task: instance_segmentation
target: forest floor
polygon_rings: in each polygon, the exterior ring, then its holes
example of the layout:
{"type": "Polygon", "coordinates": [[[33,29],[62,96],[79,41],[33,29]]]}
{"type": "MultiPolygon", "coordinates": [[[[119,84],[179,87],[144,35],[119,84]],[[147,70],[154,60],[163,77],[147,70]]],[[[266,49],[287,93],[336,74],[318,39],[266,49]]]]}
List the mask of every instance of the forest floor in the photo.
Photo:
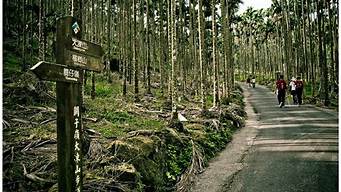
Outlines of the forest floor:
{"type": "MultiPolygon", "coordinates": [[[[189,120],[183,123],[169,124],[171,115],[170,105],[166,98],[161,95],[158,83],[153,85],[153,95],[140,95],[140,102],[134,102],[133,85],[128,83],[128,96],[121,96],[121,81],[118,74],[113,73],[113,82],[108,84],[106,75],[96,75],[96,99],[91,99],[90,94],[91,90],[90,77],[85,88],[84,104],[86,109],[83,115],[83,127],[84,131],[83,148],[84,191],[184,191],[188,189],[194,175],[203,171],[209,160],[213,157],[231,141],[233,132],[244,125],[246,115],[244,108],[243,96],[240,88],[233,91],[231,99],[222,102],[221,108],[211,108],[204,113],[201,112],[199,98],[185,95],[178,103],[178,112],[189,120]]],[[[55,88],[55,83],[38,81],[32,73],[21,73],[19,68],[7,64],[4,69],[3,90],[4,99],[3,104],[3,164],[4,168],[3,177],[4,191],[57,191],[57,150],[55,88]]],[[[141,85],[141,94],[145,91],[141,85]]],[[[156,75],[153,82],[158,81],[156,75]]],[[[5,62],[12,61],[7,58],[5,62]]]]}
{"type": "Polygon", "coordinates": [[[192,191],[204,191],[253,192],[260,191],[264,192],[283,191],[304,191],[315,192],[323,191],[327,192],[337,191],[338,187],[338,113],[332,110],[321,109],[311,105],[303,105],[299,107],[292,105],[288,105],[282,109],[278,107],[274,93],[262,86],[258,86],[254,89],[243,86],[245,95],[248,95],[246,103],[246,109],[249,118],[246,122],[246,126],[236,133],[233,140],[209,165],[206,171],[198,176],[196,183],[192,191]],[[254,113],[250,108],[250,104],[254,109],[254,113]]]}

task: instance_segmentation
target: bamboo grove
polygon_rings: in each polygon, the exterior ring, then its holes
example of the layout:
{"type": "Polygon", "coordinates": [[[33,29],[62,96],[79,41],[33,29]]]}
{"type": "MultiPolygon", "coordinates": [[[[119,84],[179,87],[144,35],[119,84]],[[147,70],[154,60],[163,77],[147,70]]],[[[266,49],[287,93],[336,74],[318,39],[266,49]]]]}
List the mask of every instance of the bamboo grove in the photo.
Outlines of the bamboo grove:
{"type": "MultiPolygon", "coordinates": [[[[157,88],[164,97],[171,101],[173,112],[176,112],[176,101],[190,96],[200,102],[203,110],[213,106],[218,106],[222,99],[229,98],[234,87],[235,80],[242,80],[251,74],[256,76],[259,81],[274,80],[277,72],[283,73],[288,78],[292,76],[302,76],[307,83],[311,84],[313,97],[317,95],[328,105],[329,97],[334,94],[338,86],[338,0],[274,0],[271,8],[259,10],[249,9],[241,15],[237,15],[240,0],[189,0],[185,1],[173,0],[160,1],[152,0],[79,0],[84,39],[101,45],[105,51],[104,62],[106,66],[105,76],[111,84],[110,65],[118,61],[122,84],[122,95],[132,92],[137,102],[143,94],[154,94],[157,88]],[[134,85],[134,90],[127,89],[128,85],[134,85]]],[[[70,14],[73,0],[15,0],[13,1],[4,1],[4,50],[15,50],[22,60],[22,70],[26,70],[39,60],[54,60],[55,32],[56,18],[70,14]]],[[[92,84],[95,85],[95,74],[91,72],[92,84]]]]}

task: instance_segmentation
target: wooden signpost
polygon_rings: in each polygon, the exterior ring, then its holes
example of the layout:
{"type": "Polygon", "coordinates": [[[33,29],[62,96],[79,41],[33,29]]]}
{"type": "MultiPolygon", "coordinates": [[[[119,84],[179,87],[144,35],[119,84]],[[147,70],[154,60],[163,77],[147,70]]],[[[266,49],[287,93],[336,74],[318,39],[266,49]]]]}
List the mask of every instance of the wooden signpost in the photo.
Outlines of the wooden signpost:
{"type": "Polygon", "coordinates": [[[100,72],[104,67],[102,60],[103,50],[100,46],[87,41],[81,40],[82,32],[81,24],[74,17],[69,16],[61,18],[57,22],[57,43],[56,58],[57,64],[41,61],[30,69],[42,80],[56,81],[57,103],[57,142],[58,164],[58,191],[63,192],[78,192],[82,191],[82,133],[82,112],[81,108],[82,100],[82,93],[83,70],[88,70],[100,72]]]}
{"type": "Polygon", "coordinates": [[[80,78],[80,70],[74,67],[59,64],[51,63],[43,61],[41,61],[31,68],[31,69],[40,79],[45,80],[60,82],[79,83],[81,83],[80,78]]]}

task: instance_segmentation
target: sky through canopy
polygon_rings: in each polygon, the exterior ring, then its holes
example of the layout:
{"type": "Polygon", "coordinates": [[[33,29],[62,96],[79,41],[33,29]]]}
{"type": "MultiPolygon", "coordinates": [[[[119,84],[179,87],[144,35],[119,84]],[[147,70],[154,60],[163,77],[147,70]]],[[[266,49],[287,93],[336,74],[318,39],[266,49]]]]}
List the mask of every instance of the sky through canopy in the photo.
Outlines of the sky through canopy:
{"type": "Polygon", "coordinates": [[[238,13],[239,14],[243,13],[248,7],[253,7],[254,9],[269,8],[271,6],[272,2],[271,0],[242,0],[243,2],[243,4],[240,4],[240,7],[238,13]]]}

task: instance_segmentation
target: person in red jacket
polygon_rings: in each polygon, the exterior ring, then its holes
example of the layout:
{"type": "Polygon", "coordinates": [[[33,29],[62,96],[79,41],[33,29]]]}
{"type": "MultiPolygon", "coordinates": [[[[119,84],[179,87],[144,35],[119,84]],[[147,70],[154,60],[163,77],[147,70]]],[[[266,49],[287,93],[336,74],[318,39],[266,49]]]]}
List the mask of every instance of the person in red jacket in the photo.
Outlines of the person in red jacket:
{"type": "Polygon", "coordinates": [[[296,88],[296,92],[298,100],[298,105],[301,105],[302,103],[303,86],[303,80],[302,82],[301,77],[297,77],[297,80],[295,82],[296,88]]]}
{"type": "Polygon", "coordinates": [[[283,75],[280,75],[280,77],[278,81],[277,79],[276,86],[278,92],[277,96],[279,104],[279,107],[282,108],[285,104],[285,97],[287,86],[283,75]]]}

